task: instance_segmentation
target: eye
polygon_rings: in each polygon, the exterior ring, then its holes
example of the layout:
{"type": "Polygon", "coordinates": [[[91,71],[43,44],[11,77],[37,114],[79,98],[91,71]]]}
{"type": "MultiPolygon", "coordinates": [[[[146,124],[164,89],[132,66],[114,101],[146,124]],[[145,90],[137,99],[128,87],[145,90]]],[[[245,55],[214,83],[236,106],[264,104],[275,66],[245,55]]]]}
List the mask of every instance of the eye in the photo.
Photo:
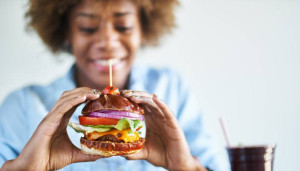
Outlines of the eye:
{"type": "Polygon", "coordinates": [[[117,26],[115,27],[117,31],[124,33],[129,31],[132,30],[132,27],[125,26],[127,27],[123,26],[117,26]]]}
{"type": "Polygon", "coordinates": [[[80,27],[79,29],[80,31],[88,34],[92,34],[97,31],[98,28],[96,27],[80,27]]]}

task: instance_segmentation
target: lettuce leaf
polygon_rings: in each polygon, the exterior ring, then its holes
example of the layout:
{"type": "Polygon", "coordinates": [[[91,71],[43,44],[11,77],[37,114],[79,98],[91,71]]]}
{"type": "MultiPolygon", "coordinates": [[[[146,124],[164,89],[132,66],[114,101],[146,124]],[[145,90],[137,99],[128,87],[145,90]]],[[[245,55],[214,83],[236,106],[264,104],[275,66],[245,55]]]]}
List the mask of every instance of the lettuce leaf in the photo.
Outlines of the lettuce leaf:
{"type": "Polygon", "coordinates": [[[124,119],[119,120],[118,124],[113,127],[120,131],[126,129],[130,128],[133,132],[137,130],[135,129],[137,129],[144,126],[144,122],[141,122],[143,121],[136,119],[138,120],[131,120],[126,118],[122,118],[124,119]]]}
{"type": "Polygon", "coordinates": [[[127,129],[131,129],[132,132],[135,132],[136,130],[137,129],[144,126],[144,122],[140,120],[131,120],[126,118],[122,118],[121,121],[120,119],[116,125],[85,125],[85,126],[75,123],[69,123],[67,124],[77,132],[81,132],[84,133],[84,132],[88,133],[96,131],[97,132],[106,132],[112,129],[116,129],[120,131],[127,129]]]}

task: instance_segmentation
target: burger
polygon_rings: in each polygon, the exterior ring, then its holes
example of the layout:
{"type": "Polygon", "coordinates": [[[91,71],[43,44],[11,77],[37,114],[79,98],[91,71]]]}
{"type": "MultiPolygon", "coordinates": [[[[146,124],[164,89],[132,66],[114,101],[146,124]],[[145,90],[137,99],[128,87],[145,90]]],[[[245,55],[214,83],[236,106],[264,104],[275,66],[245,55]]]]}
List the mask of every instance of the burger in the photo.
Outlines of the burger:
{"type": "Polygon", "coordinates": [[[144,109],[140,106],[120,94],[118,88],[107,86],[102,92],[99,98],[88,102],[82,110],[82,114],[79,118],[79,123],[69,123],[69,126],[73,128],[76,132],[83,133],[84,137],[81,137],[80,141],[81,147],[81,151],[86,154],[99,155],[108,157],[112,156],[132,154],[138,152],[143,148],[145,142],[145,138],[141,138],[139,130],[144,126],[144,109]]]}

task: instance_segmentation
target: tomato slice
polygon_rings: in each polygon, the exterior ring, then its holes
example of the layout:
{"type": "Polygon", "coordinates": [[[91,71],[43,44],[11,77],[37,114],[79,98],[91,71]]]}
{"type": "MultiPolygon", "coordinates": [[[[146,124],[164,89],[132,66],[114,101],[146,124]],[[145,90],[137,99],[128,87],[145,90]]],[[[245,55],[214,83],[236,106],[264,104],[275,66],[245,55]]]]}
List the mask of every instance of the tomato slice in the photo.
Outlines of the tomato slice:
{"type": "Polygon", "coordinates": [[[88,117],[83,116],[79,116],[79,123],[82,125],[116,125],[118,123],[119,119],[104,118],[88,117]]]}

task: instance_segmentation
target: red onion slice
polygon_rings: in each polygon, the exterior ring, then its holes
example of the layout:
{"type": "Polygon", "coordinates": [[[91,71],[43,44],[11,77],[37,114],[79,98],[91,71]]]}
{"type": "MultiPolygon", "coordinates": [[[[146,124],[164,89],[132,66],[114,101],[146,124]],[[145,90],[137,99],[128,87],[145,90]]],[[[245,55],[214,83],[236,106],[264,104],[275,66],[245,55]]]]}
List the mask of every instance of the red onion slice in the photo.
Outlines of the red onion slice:
{"type": "Polygon", "coordinates": [[[92,112],[88,115],[91,117],[98,117],[107,118],[118,119],[127,118],[133,120],[138,119],[142,121],[144,121],[144,116],[140,114],[133,113],[124,111],[110,110],[101,110],[99,111],[92,112]]]}

